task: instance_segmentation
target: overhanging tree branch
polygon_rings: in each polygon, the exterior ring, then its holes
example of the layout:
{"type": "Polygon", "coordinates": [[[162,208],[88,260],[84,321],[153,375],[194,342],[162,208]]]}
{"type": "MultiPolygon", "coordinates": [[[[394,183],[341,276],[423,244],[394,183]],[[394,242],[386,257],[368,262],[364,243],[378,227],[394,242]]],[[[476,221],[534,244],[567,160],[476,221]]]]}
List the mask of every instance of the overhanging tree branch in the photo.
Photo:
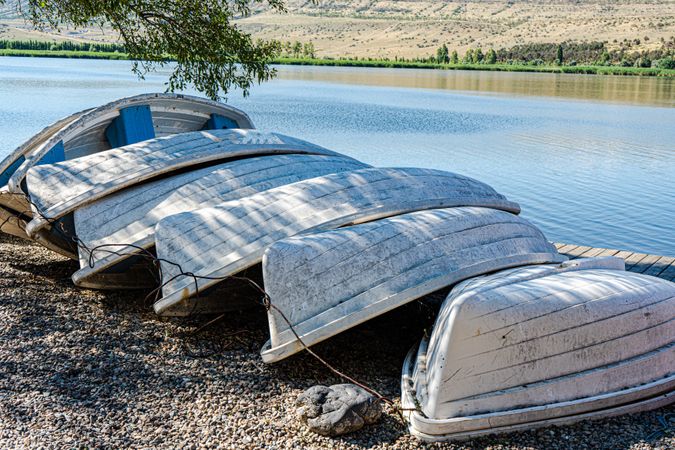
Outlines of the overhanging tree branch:
{"type": "Polygon", "coordinates": [[[176,63],[167,83],[167,90],[172,91],[192,87],[213,99],[219,99],[233,89],[241,89],[244,95],[248,94],[253,84],[265,81],[274,76],[274,69],[268,64],[278,53],[277,43],[259,40],[255,41],[233,23],[234,19],[250,15],[253,4],[265,3],[276,11],[286,11],[281,0],[36,0],[29,0],[23,4],[23,14],[37,29],[58,28],[65,26],[80,28],[94,26],[108,27],[118,34],[129,56],[133,61],[132,70],[140,77],[170,62],[176,63]]]}

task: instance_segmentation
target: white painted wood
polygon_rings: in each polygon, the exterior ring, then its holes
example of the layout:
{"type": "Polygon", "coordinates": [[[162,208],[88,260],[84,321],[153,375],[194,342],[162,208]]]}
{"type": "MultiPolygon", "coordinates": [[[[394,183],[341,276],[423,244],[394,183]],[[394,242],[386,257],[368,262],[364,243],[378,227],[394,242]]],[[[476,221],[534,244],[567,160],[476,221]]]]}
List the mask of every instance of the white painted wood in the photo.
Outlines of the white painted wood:
{"type": "Polygon", "coordinates": [[[284,317],[290,321],[305,345],[310,346],[406,303],[468,278],[519,265],[559,262],[566,260],[534,225],[521,218],[503,211],[472,207],[420,211],[336,230],[288,238],[277,242],[266,250],[263,260],[263,272],[266,290],[272,303],[283,312],[283,317],[275,308],[268,311],[271,338],[261,351],[264,362],[275,362],[303,350],[302,344],[295,337],[284,317]]]}
{"type": "Polygon", "coordinates": [[[112,193],[164,174],[191,166],[247,156],[270,154],[302,153],[307,154],[338,155],[334,152],[308,142],[275,133],[267,133],[256,130],[228,129],[222,130],[188,132],[143,142],[60,163],[36,166],[29,170],[27,180],[31,198],[34,204],[34,219],[27,226],[27,234],[31,236],[50,223],[48,219],[56,219],[112,193]]]}
{"type": "Polygon", "coordinates": [[[581,415],[629,402],[637,402],[664,391],[647,391],[646,386],[666,380],[670,390],[675,383],[675,283],[645,275],[615,270],[617,257],[572,261],[559,266],[541,266],[512,269],[461,283],[455,286],[441,308],[430,338],[421,345],[414,368],[408,371],[410,385],[408,393],[420,407],[419,412],[434,422],[412,425],[422,433],[432,435],[450,435],[484,428],[503,427],[551,419],[564,415],[581,415]],[[629,391],[635,394],[627,399],[624,394],[629,391]],[[599,403],[593,399],[605,399],[599,403]]]}
{"type": "MultiPolygon", "coordinates": [[[[548,426],[569,424],[583,420],[591,420],[655,409],[673,403],[675,399],[675,375],[671,375],[656,381],[608,393],[580,399],[531,407],[523,407],[518,409],[466,416],[440,419],[426,417],[420,412],[414,384],[417,370],[425,363],[416,356],[423,354],[422,347],[428,342],[424,340],[420,346],[419,353],[415,347],[409,353],[404,363],[401,387],[401,405],[411,433],[420,439],[428,442],[459,441],[494,434],[534,429],[548,426]]],[[[673,345],[658,352],[660,356],[672,358],[673,345]]],[[[650,360],[644,360],[645,367],[649,367],[650,360]]]]}
{"type": "Polygon", "coordinates": [[[146,279],[136,279],[133,275],[126,279],[121,272],[114,283],[109,283],[109,276],[102,282],[97,279],[100,273],[122,263],[130,257],[139,253],[139,248],[150,249],[155,245],[155,226],[159,220],[170,215],[216,205],[251,195],[283,185],[323,175],[361,169],[369,166],[347,157],[334,156],[290,154],[255,157],[225,163],[177,175],[124,190],[77,209],[74,214],[75,229],[80,240],[90,249],[112,244],[130,244],[126,247],[113,246],[100,248],[92,253],[80,246],[79,253],[81,269],[73,275],[73,281],[80,286],[109,289],[122,287],[129,288],[144,286],[146,279]]]}
{"type": "Polygon", "coordinates": [[[63,141],[66,160],[109,150],[110,146],[104,136],[106,128],[119,114],[119,110],[131,106],[148,105],[151,110],[156,137],[202,129],[212,112],[237,121],[239,128],[254,128],[250,119],[244,112],[230,106],[202,98],[180,94],[162,93],[152,93],[120,99],[77,115],[75,118],[57,131],[52,133],[45,132],[43,136],[47,138],[33,141],[30,145],[24,145],[23,155],[27,158],[10,179],[8,185],[11,192],[23,193],[23,182],[30,168],[34,167],[47,152],[60,141],[63,141]]]}
{"type": "MultiPolygon", "coordinates": [[[[470,178],[443,171],[411,168],[403,169],[386,168],[362,170],[320,177],[277,188],[214,208],[207,208],[188,213],[178,214],[159,221],[156,232],[156,245],[158,256],[179,264],[184,270],[201,276],[224,277],[232,275],[261,261],[265,249],[277,240],[303,233],[330,229],[418,210],[459,206],[483,206],[518,213],[519,207],[486,185],[470,178]]],[[[179,276],[174,265],[162,264],[163,292],[164,297],[155,304],[155,311],[161,314],[186,314],[193,309],[181,303],[193,295],[198,290],[192,277],[179,276]]],[[[199,279],[197,283],[200,291],[216,284],[218,280],[199,279]]]]}
{"type": "MultiPolygon", "coordinates": [[[[22,144],[0,162],[0,173],[4,172],[22,156],[25,158],[32,152],[50,138],[62,128],[66,126],[82,115],[92,110],[88,109],[62,119],[46,127],[27,141],[22,144]]],[[[17,213],[28,218],[32,216],[32,210],[24,192],[18,193],[10,192],[8,184],[0,187],[0,206],[10,213],[17,213]]],[[[15,224],[19,229],[12,228],[13,232],[6,231],[10,234],[16,235],[20,234],[22,238],[28,238],[25,232],[25,227],[26,223],[23,219],[19,219],[15,224]]]]}

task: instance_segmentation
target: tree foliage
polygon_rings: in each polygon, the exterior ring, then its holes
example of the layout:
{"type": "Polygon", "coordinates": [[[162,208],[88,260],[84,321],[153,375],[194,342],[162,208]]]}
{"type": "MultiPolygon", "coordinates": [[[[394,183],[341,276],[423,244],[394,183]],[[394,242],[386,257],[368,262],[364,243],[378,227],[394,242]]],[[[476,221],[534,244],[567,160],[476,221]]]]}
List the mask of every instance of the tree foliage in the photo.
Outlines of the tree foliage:
{"type": "MultiPolygon", "coordinates": [[[[675,56],[675,37],[671,37],[668,41],[662,39],[660,48],[640,49],[634,49],[637,40],[632,41],[614,42],[614,48],[608,48],[608,44],[604,42],[577,42],[569,41],[561,43],[537,43],[523,44],[497,50],[489,49],[484,55],[481,48],[468,48],[462,59],[450,57],[450,62],[454,64],[458,62],[465,64],[512,64],[574,66],[578,64],[589,65],[607,66],[668,68],[675,56]]],[[[439,53],[445,53],[444,47],[438,47],[435,55],[428,59],[437,62],[439,53]]],[[[457,54],[457,50],[453,50],[452,55],[457,54]]]]}
{"type": "Polygon", "coordinates": [[[486,54],[485,57],[485,63],[490,64],[496,64],[497,60],[497,56],[495,50],[491,48],[490,48],[486,54]]]}
{"type": "Polygon", "coordinates": [[[453,51],[450,57],[450,63],[454,64],[458,64],[459,63],[459,59],[458,54],[456,50],[453,50],[453,51]]]}
{"type": "Polygon", "coordinates": [[[563,66],[564,58],[564,54],[563,47],[562,45],[558,45],[557,49],[556,60],[557,64],[561,66],[562,64],[563,66]]]}
{"type": "Polygon", "coordinates": [[[232,20],[250,15],[251,5],[265,1],[273,10],[284,11],[283,0],[28,0],[22,4],[22,13],[37,29],[88,28],[95,26],[110,28],[119,35],[120,41],[133,61],[132,70],[141,77],[157,68],[171,64],[173,70],[167,83],[167,90],[172,91],[192,87],[213,99],[218,99],[234,88],[240,88],[246,96],[253,84],[266,81],[275,74],[268,62],[276,55],[278,48],[274,43],[260,40],[254,41],[250,35],[238,29],[232,20]]]}
{"type": "Polygon", "coordinates": [[[436,58],[436,62],[442,64],[446,64],[450,61],[448,48],[446,44],[443,44],[442,46],[437,49],[436,58]]]}
{"type": "Polygon", "coordinates": [[[124,46],[118,44],[85,42],[63,41],[59,42],[41,41],[31,40],[27,41],[11,40],[0,40],[0,49],[35,50],[68,51],[112,52],[126,53],[124,46]]]}

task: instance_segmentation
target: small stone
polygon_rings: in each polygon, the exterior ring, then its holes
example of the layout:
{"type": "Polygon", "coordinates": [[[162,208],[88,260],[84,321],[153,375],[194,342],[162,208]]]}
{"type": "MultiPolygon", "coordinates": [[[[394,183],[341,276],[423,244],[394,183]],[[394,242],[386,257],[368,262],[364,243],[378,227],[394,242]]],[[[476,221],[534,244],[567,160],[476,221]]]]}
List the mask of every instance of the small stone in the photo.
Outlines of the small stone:
{"type": "Polygon", "coordinates": [[[361,387],[351,384],[337,384],[329,387],[320,385],[311,387],[298,396],[297,402],[298,406],[297,413],[301,421],[307,425],[311,431],[324,436],[337,436],[357,431],[365,425],[377,422],[381,416],[382,412],[381,401],[361,387]]]}

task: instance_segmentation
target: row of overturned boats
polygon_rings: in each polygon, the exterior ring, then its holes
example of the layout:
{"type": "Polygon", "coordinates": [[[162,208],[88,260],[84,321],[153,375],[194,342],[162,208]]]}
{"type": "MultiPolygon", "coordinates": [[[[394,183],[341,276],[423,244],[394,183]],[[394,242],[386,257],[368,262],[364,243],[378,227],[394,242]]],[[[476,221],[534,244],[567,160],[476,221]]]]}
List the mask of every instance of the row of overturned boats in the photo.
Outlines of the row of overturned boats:
{"type": "Polygon", "coordinates": [[[42,130],[0,163],[0,221],[3,232],[39,243],[49,249],[79,261],[80,269],[71,277],[76,285],[96,289],[160,289],[154,310],[167,317],[241,309],[242,276],[260,277],[272,308],[268,308],[270,339],[260,352],[264,362],[277,362],[379,315],[443,289],[450,289],[438,312],[433,329],[406,358],[402,376],[402,405],[412,433],[426,440],[450,440],[646,410],[672,402],[675,383],[675,283],[624,270],[624,261],[613,257],[567,261],[534,225],[519,216],[520,206],[480,181],[450,172],[416,168],[377,168],[311,143],[277,133],[257,131],[247,114],[227,105],[186,95],[145,93],[71,115],[42,130]]]}

